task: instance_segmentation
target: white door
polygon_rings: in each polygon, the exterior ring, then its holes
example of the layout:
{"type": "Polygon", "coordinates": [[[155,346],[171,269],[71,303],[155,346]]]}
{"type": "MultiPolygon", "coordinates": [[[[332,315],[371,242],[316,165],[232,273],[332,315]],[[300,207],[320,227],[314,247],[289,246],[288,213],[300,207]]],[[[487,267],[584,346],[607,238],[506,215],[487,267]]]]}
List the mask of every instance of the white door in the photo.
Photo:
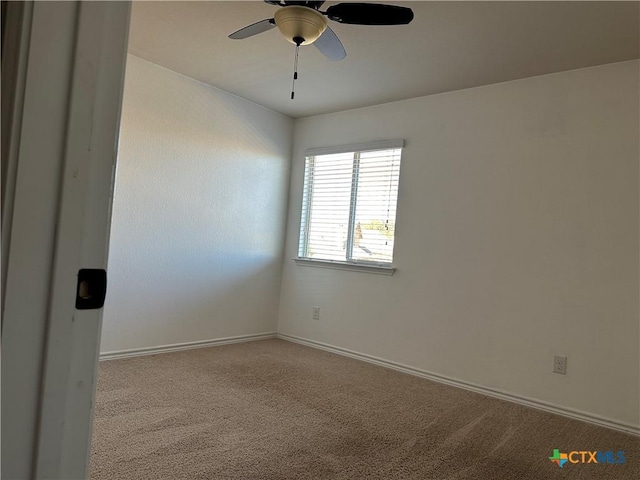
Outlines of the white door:
{"type": "Polygon", "coordinates": [[[90,441],[102,309],[77,309],[91,304],[100,294],[95,278],[87,278],[77,299],[78,275],[81,269],[106,270],[110,219],[130,9],[130,2],[30,2],[21,21],[21,35],[13,73],[18,80],[15,90],[8,161],[3,154],[3,170],[10,172],[3,195],[3,261],[2,376],[2,478],[36,478],[65,479],[86,478],[90,441]]]}

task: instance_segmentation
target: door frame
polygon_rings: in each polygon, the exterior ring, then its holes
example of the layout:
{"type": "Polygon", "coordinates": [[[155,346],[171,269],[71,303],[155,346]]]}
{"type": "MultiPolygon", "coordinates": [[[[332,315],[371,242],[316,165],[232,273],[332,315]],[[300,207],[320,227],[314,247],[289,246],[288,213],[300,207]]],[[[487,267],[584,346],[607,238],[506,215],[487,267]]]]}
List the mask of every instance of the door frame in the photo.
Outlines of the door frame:
{"type": "Polygon", "coordinates": [[[17,78],[17,88],[23,88],[24,98],[12,117],[10,152],[14,152],[15,180],[3,193],[3,291],[2,326],[2,478],[87,478],[102,310],[76,310],[77,273],[83,268],[106,269],[111,210],[131,2],[30,2],[21,26],[28,39],[15,45],[17,57],[26,61],[23,79],[15,71],[2,73],[17,78]],[[4,236],[5,227],[10,231],[8,241],[4,236]]]}

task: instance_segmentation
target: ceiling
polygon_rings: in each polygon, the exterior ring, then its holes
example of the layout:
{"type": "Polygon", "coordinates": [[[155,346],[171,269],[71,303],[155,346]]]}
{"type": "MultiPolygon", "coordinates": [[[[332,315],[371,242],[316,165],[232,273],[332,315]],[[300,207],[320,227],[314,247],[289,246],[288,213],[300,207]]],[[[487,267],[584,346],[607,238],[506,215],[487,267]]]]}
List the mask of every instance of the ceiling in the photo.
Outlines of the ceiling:
{"type": "MultiPolygon", "coordinates": [[[[415,15],[413,23],[403,26],[364,26],[329,23],[344,45],[348,57],[338,62],[329,61],[313,46],[301,46],[295,101],[290,98],[295,45],[286,42],[276,28],[243,40],[231,40],[226,36],[242,27],[273,16],[277,7],[261,1],[209,1],[133,2],[129,44],[129,53],[295,118],[316,115],[566,70],[639,58],[639,2],[512,2],[454,1],[442,2],[420,1],[388,2],[411,7],[415,15]]],[[[322,9],[337,2],[326,2],[322,9]]]]}

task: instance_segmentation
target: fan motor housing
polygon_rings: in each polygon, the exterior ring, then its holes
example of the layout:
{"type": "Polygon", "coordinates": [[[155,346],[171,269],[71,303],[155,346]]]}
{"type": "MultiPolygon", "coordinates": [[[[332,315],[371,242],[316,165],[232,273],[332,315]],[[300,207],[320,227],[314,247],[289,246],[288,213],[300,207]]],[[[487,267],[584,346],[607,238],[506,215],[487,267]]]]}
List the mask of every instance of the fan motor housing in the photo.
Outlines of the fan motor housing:
{"type": "Polygon", "coordinates": [[[305,40],[300,45],[307,45],[312,43],[321,36],[327,26],[327,20],[321,13],[311,8],[300,6],[289,6],[278,9],[275,13],[274,17],[276,25],[284,37],[290,42],[296,44],[294,38],[298,39],[301,38],[305,40]]]}

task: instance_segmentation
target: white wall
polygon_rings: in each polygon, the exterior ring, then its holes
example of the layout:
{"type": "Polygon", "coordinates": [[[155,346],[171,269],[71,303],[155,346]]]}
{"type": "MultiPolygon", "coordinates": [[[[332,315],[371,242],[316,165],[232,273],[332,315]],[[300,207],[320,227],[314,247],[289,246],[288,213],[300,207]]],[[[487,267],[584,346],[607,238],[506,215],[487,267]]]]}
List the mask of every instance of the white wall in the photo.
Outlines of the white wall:
{"type": "Polygon", "coordinates": [[[136,57],[128,56],[109,258],[109,286],[104,312],[101,352],[106,352],[275,331],[280,287],[292,128],[292,122],[289,118],[136,57]]]}
{"type": "Polygon", "coordinates": [[[639,423],[639,228],[638,61],[634,61],[561,73],[415,99],[329,115],[300,119],[295,122],[287,237],[278,328],[280,332],[357,351],[446,376],[600,416],[637,427],[639,423]],[[401,170],[395,253],[396,274],[391,277],[294,265],[297,248],[305,149],[396,138],[406,139],[401,170]],[[553,354],[569,355],[567,376],[551,373],[553,354]],[[312,321],[313,305],[321,306],[321,321],[312,321]]]}

